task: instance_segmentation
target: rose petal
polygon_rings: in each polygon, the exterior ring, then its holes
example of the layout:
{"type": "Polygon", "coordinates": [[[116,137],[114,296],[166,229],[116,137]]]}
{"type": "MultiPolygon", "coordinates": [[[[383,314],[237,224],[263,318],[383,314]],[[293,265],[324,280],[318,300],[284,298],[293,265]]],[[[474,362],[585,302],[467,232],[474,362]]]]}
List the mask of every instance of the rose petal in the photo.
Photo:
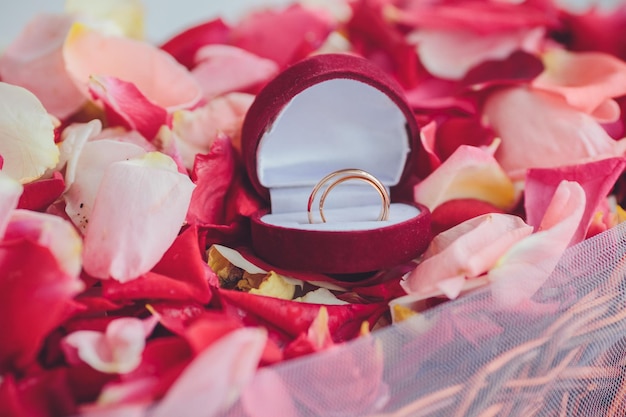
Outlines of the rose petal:
{"type": "MultiPolygon", "coordinates": [[[[59,268],[70,277],[77,277],[81,270],[81,261],[82,241],[72,225],[67,221],[58,216],[19,209],[13,211],[5,231],[4,240],[20,239],[25,238],[49,249],[54,256],[59,268]]],[[[77,289],[83,289],[82,281],[77,281],[75,285],[77,289]]]]}
{"type": "Polygon", "coordinates": [[[56,168],[57,172],[65,169],[65,178],[66,189],[69,189],[75,180],[78,160],[85,143],[99,134],[102,130],[102,124],[100,120],[94,119],[87,123],[77,123],[71,124],[64,129],[61,135],[61,140],[59,148],[60,152],[59,162],[56,168]]]}
{"type": "Polygon", "coordinates": [[[16,210],[12,215],[12,219],[8,225],[4,240],[0,244],[0,294],[0,326],[3,330],[2,343],[0,343],[0,370],[19,369],[30,365],[36,357],[45,337],[65,320],[71,311],[73,297],[84,288],[78,276],[80,269],[80,240],[70,224],[57,217],[33,212],[16,210]]]}
{"type": "Polygon", "coordinates": [[[23,183],[32,181],[42,176],[46,169],[55,167],[59,158],[59,151],[55,144],[54,124],[52,119],[36,96],[24,88],[2,82],[0,82],[0,153],[4,160],[2,172],[23,183]]]}
{"type": "MultiPolygon", "coordinates": [[[[560,13],[560,19],[564,27],[567,28],[566,35],[567,37],[564,43],[569,50],[580,51],[595,51],[607,53],[615,56],[623,60],[626,59],[626,38],[624,38],[626,18],[626,13],[623,6],[612,13],[606,13],[598,9],[599,5],[595,5],[595,10],[590,10],[586,13],[576,14],[560,13]]],[[[615,2],[616,6],[622,2],[615,2]]]]}
{"type": "Polygon", "coordinates": [[[207,45],[198,50],[196,57],[196,65],[191,72],[201,85],[205,99],[209,100],[229,92],[244,92],[263,85],[277,74],[279,70],[278,65],[272,60],[261,58],[251,53],[237,47],[224,45],[207,45]]]}
{"type": "Polygon", "coordinates": [[[545,68],[544,72],[532,82],[532,87],[562,95],[570,106],[595,117],[604,122],[616,121],[620,114],[618,105],[610,99],[626,94],[626,63],[610,55],[599,52],[583,52],[577,53],[555,48],[545,53],[543,57],[545,68]]]}
{"type": "Polygon", "coordinates": [[[103,283],[103,294],[107,297],[114,300],[127,300],[148,299],[194,301],[205,304],[210,300],[211,296],[208,283],[208,275],[212,273],[204,261],[199,246],[197,228],[189,227],[179,235],[151,271],[129,282],[122,283],[112,280],[108,280],[103,283]]]}
{"type": "Polygon", "coordinates": [[[162,400],[152,411],[151,417],[168,417],[179,413],[181,409],[185,409],[185,414],[190,417],[204,417],[215,416],[224,411],[239,397],[241,391],[252,379],[256,370],[267,339],[267,334],[263,329],[245,328],[234,331],[218,340],[195,358],[187,367],[162,400]]]}
{"type": "Polygon", "coordinates": [[[445,162],[424,180],[414,187],[414,200],[426,205],[432,212],[438,205],[450,200],[465,198],[469,198],[481,200],[501,208],[510,208],[515,200],[515,192],[514,185],[501,168],[492,154],[487,151],[477,147],[461,145],[445,162]]]}
{"type": "Polygon", "coordinates": [[[585,208],[585,193],[582,187],[576,182],[562,181],[557,188],[539,227],[539,231],[512,246],[488,273],[488,277],[491,282],[491,288],[494,299],[500,306],[512,307],[531,297],[548,278],[556,266],[566,248],[571,244],[582,219],[585,208]]]}
{"type": "Polygon", "coordinates": [[[258,370],[251,382],[243,391],[241,397],[242,405],[247,415],[251,417],[298,416],[298,414],[288,389],[284,382],[274,369],[266,367],[258,370]],[[267,401],[268,398],[272,398],[272,401],[267,401]]]}
{"type": "Polygon", "coordinates": [[[208,154],[211,146],[217,137],[224,136],[231,138],[235,144],[240,142],[241,129],[246,112],[254,100],[254,96],[242,93],[231,93],[212,100],[205,105],[190,111],[182,110],[174,113],[172,119],[172,128],[186,168],[192,170],[196,154],[208,154]]]}
{"type": "Polygon", "coordinates": [[[484,110],[485,122],[492,127],[496,134],[502,141],[495,155],[503,169],[514,179],[522,179],[528,168],[546,168],[578,164],[587,161],[622,155],[626,144],[622,141],[614,141],[606,132],[591,116],[571,108],[565,101],[558,96],[544,92],[523,88],[510,88],[497,91],[488,98],[484,110]]]}
{"type": "Polygon", "coordinates": [[[68,72],[81,90],[87,95],[87,84],[91,75],[104,75],[121,79],[135,85],[149,101],[170,111],[182,108],[190,108],[196,105],[201,97],[201,91],[198,84],[188,71],[168,54],[147,43],[126,38],[104,35],[77,23],[72,26],[63,48],[63,54],[68,72]]]}
{"type": "Polygon", "coordinates": [[[36,211],[44,211],[54,202],[60,197],[65,189],[65,183],[62,175],[58,172],[54,172],[52,178],[42,179],[26,184],[19,200],[18,208],[36,211]]]}
{"type": "Polygon", "coordinates": [[[475,199],[453,199],[445,202],[435,208],[431,214],[431,229],[434,236],[457,225],[465,221],[478,216],[490,213],[500,213],[504,215],[505,211],[487,202],[475,199]]]}
{"type": "Polygon", "coordinates": [[[232,29],[230,40],[232,45],[248,51],[263,58],[271,59],[277,63],[279,67],[283,68],[304,58],[321,46],[333,29],[334,21],[326,12],[304,8],[300,5],[296,4],[279,11],[271,10],[265,10],[249,14],[232,29]]]}
{"type": "Polygon", "coordinates": [[[206,155],[197,155],[195,160],[192,178],[196,185],[191,200],[186,219],[188,223],[199,225],[223,224],[225,219],[225,210],[224,200],[233,179],[235,167],[235,154],[229,139],[224,137],[218,139],[212,144],[210,152],[206,155]]]}
{"type": "Polygon", "coordinates": [[[230,27],[225,24],[223,20],[218,18],[198,25],[190,28],[175,36],[160,47],[173,56],[176,60],[189,69],[192,69],[196,62],[195,59],[196,53],[201,47],[211,44],[227,44],[230,33],[230,27]]]}
{"type": "Polygon", "coordinates": [[[36,95],[50,113],[60,119],[64,119],[76,112],[86,101],[86,97],[76,86],[66,70],[62,52],[64,40],[74,21],[73,17],[65,15],[40,14],[28,23],[18,37],[0,56],[0,77],[3,81],[24,87],[36,95]]]}
{"type": "Polygon", "coordinates": [[[525,206],[527,223],[537,229],[551,203],[552,197],[563,180],[575,181],[582,186],[585,193],[585,208],[579,226],[572,239],[573,243],[584,240],[588,227],[600,204],[606,197],[613,187],[626,166],[626,160],[622,158],[610,158],[604,160],[578,165],[552,169],[532,169],[528,171],[525,188],[525,206]]]}
{"type": "Polygon", "coordinates": [[[473,68],[483,62],[490,60],[503,60],[517,50],[523,50],[529,52],[537,51],[546,31],[542,28],[518,29],[505,32],[497,32],[490,34],[477,34],[472,31],[460,29],[454,30],[446,30],[423,28],[411,33],[408,41],[417,45],[417,52],[421,62],[430,73],[443,79],[460,80],[473,68]]]}
{"type": "Polygon", "coordinates": [[[66,0],[64,6],[66,12],[80,16],[90,22],[98,22],[101,26],[104,22],[114,24],[124,35],[132,38],[143,39],[144,25],[143,18],[144,12],[144,8],[141,0],[101,0],[85,2],[80,0],[66,0]]]}
{"type": "Polygon", "coordinates": [[[139,366],[145,345],[145,339],[152,331],[157,322],[156,318],[147,319],[145,322],[136,318],[128,318],[124,317],[111,321],[104,333],[86,330],[73,332],[64,338],[63,342],[66,346],[66,357],[72,362],[71,358],[75,355],[81,360],[85,362],[98,371],[106,373],[129,373],[139,366]]]}
{"type": "MultiPolygon", "coordinates": [[[[302,333],[307,331],[317,316],[322,305],[303,303],[230,290],[220,289],[219,293],[223,303],[231,304],[262,319],[271,325],[277,327],[293,337],[297,337],[302,333]]],[[[376,303],[365,304],[326,305],[329,315],[329,328],[334,341],[339,342],[352,339],[359,334],[363,322],[368,320],[372,326],[386,307],[376,303]]]]}
{"type": "Polygon", "coordinates": [[[414,87],[419,86],[424,70],[420,67],[414,46],[408,44],[405,35],[394,26],[389,24],[389,18],[385,12],[391,4],[388,0],[377,1],[367,0],[358,0],[349,3],[352,8],[352,18],[347,22],[346,27],[348,37],[354,51],[377,64],[398,79],[404,87],[414,87]]]}
{"type": "Polygon", "coordinates": [[[107,168],[100,184],[88,225],[85,232],[85,250],[83,258],[85,271],[94,277],[103,278],[111,277],[121,282],[126,282],[150,270],[160,259],[177,236],[186,214],[194,186],[188,177],[177,172],[176,164],[168,157],[159,153],[148,153],[143,158],[113,163],[107,168]]]}
{"type": "Polygon", "coordinates": [[[440,234],[434,238],[424,255],[424,259],[413,272],[408,275],[402,283],[407,293],[428,294],[441,291],[449,298],[456,298],[463,287],[465,280],[478,277],[491,269],[502,255],[514,244],[532,233],[533,229],[522,221],[519,217],[511,215],[494,213],[480,216],[462,223],[440,234]]]}
{"type": "Polygon", "coordinates": [[[8,223],[10,219],[11,212],[16,208],[21,195],[23,191],[23,186],[17,181],[0,171],[0,240],[2,240],[8,223]]]}
{"type": "Polygon", "coordinates": [[[331,347],[334,345],[328,325],[329,320],[328,309],[323,305],[319,310],[318,314],[311,324],[307,332],[303,333],[285,348],[285,358],[287,359],[322,351],[331,347]]]}
{"type": "Polygon", "coordinates": [[[485,61],[471,69],[464,77],[461,82],[465,86],[474,91],[497,85],[528,83],[542,73],[544,67],[540,59],[533,54],[519,50],[514,52],[504,60],[495,60],[485,61]]]}
{"type": "Polygon", "coordinates": [[[89,80],[89,91],[94,98],[100,100],[104,105],[109,126],[122,126],[137,131],[149,141],[155,137],[162,126],[167,124],[168,114],[164,108],[153,103],[145,97],[133,83],[126,82],[115,77],[101,76],[92,76],[89,80]]]}
{"type": "Polygon", "coordinates": [[[437,126],[436,133],[436,137],[434,141],[434,145],[438,156],[442,161],[448,159],[461,145],[467,145],[486,148],[493,144],[494,140],[493,133],[481,125],[479,120],[474,116],[469,117],[450,117],[444,120],[437,126]]]}
{"type": "MultiPolygon", "coordinates": [[[[94,209],[96,198],[107,169],[111,164],[142,156],[147,153],[140,147],[133,144],[104,139],[86,143],[82,145],[78,143],[71,147],[76,148],[74,154],[68,162],[66,172],[66,184],[71,184],[63,197],[66,203],[65,211],[79,230],[84,234],[86,230],[94,209]]],[[[84,137],[79,140],[87,140],[87,135],[78,134],[84,137]]],[[[87,130],[91,131],[89,126],[83,126],[87,130]]]]}

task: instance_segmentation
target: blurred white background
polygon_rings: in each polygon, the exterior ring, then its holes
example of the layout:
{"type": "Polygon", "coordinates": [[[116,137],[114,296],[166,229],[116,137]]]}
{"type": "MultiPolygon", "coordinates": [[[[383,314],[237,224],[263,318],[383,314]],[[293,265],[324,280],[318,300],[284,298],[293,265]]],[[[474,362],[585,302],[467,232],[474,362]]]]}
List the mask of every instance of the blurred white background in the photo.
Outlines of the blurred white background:
{"type": "MultiPolygon", "coordinates": [[[[144,0],[146,15],[146,35],[149,40],[159,42],[189,26],[219,15],[229,20],[235,19],[248,9],[266,5],[283,5],[293,2],[293,0],[144,0]]],[[[35,14],[45,12],[63,12],[64,0],[2,0],[0,7],[0,48],[4,47],[15,38],[22,28],[35,14]]]]}

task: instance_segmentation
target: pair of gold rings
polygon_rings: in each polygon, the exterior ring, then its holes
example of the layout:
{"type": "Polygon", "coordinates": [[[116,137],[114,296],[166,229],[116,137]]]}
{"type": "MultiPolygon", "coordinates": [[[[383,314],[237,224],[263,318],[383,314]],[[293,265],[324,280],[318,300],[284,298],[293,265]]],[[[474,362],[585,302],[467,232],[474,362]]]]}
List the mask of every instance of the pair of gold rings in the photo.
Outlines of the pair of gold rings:
{"type": "Polygon", "coordinates": [[[322,193],[319,200],[319,211],[322,222],[326,223],[326,218],[324,214],[324,203],[329,193],[337,186],[347,181],[356,180],[368,183],[376,189],[382,201],[382,207],[377,221],[388,221],[390,205],[390,197],[384,185],[373,175],[363,170],[357,169],[342,169],[328,174],[317,183],[310,194],[307,206],[307,210],[309,223],[314,224],[312,208],[315,198],[321,188],[328,184],[326,188],[322,193]]]}

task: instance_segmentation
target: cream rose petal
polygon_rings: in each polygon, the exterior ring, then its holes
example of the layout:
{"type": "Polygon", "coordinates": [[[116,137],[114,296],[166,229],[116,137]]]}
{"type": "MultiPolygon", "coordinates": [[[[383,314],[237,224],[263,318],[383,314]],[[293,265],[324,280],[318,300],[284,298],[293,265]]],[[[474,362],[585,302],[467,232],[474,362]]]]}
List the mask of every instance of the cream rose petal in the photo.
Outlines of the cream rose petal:
{"type": "Polygon", "coordinates": [[[88,1],[80,0],[65,0],[65,11],[72,14],[75,14],[94,22],[109,22],[113,24],[125,35],[132,38],[142,39],[144,32],[144,8],[141,0],[92,0],[88,1]]]}
{"type": "Polygon", "coordinates": [[[103,279],[111,277],[121,282],[127,282],[149,271],[158,262],[177,236],[184,221],[194,187],[188,176],[178,172],[175,162],[169,157],[158,152],[151,152],[142,157],[110,164],[105,171],[99,186],[91,215],[85,233],[85,250],[83,259],[85,271],[92,276],[103,279]]]}
{"type": "Polygon", "coordinates": [[[55,167],[59,159],[59,150],[55,144],[54,137],[54,122],[41,103],[32,93],[23,88],[0,81],[0,154],[4,160],[3,172],[22,183],[28,183],[41,177],[47,169],[55,167]]]}

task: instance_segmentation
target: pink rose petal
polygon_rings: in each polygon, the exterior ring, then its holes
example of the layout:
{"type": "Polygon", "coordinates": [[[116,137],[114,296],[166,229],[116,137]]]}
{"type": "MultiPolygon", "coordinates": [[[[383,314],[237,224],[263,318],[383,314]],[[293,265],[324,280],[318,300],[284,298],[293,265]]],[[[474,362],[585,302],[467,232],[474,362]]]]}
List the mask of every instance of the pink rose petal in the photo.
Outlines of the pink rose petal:
{"type": "Polygon", "coordinates": [[[201,85],[205,99],[210,100],[215,97],[231,92],[243,92],[248,91],[255,87],[261,86],[275,76],[279,72],[279,67],[274,61],[260,57],[237,47],[225,45],[207,45],[198,50],[196,57],[196,65],[191,72],[201,85]]]}
{"type": "Polygon", "coordinates": [[[240,393],[253,378],[267,340],[267,334],[264,330],[255,328],[245,328],[234,331],[218,340],[197,356],[185,369],[161,401],[153,410],[150,417],[169,417],[177,414],[184,408],[186,417],[205,417],[216,416],[225,411],[239,397],[240,393]]]}
{"type": "Polygon", "coordinates": [[[190,108],[196,105],[202,97],[200,87],[188,71],[168,54],[147,43],[126,38],[104,35],[77,23],[72,26],[64,45],[63,54],[67,70],[78,87],[87,95],[87,84],[93,75],[114,77],[134,84],[143,95],[154,104],[171,111],[181,108],[190,108]]]}
{"type": "Polygon", "coordinates": [[[72,79],[67,73],[63,56],[63,45],[66,37],[75,19],[68,15],[58,15],[42,14],[35,17],[24,29],[18,37],[0,56],[0,76],[3,81],[24,87],[34,93],[43,104],[47,111],[60,119],[64,119],[76,112],[86,101],[86,97],[75,85],[72,79]]]}
{"type": "Polygon", "coordinates": [[[417,44],[417,51],[421,62],[428,71],[435,76],[445,79],[460,80],[473,68],[483,62],[490,60],[501,60],[506,58],[514,52],[520,50],[531,52],[538,50],[544,34],[544,28],[526,28],[488,34],[480,34],[467,30],[460,29],[454,30],[447,30],[424,28],[413,32],[409,38],[409,42],[417,44]]]}
{"type": "Polygon", "coordinates": [[[442,291],[449,298],[457,298],[464,285],[465,280],[479,277],[491,269],[502,255],[514,244],[532,233],[532,227],[528,226],[517,216],[493,213],[480,216],[462,223],[440,234],[434,238],[424,255],[424,260],[403,280],[403,286],[408,293],[427,294],[442,291]]]}
{"type": "Polygon", "coordinates": [[[524,88],[509,88],[497,91],[488,98],[483,112],[486,123],[491,126],[502,142],[494,155],[502,167],[513,179],[522,179],[529,168],[546,168],[578,164],[588,161],[622,155],[626,146],[625,141],[614,141],[592,117],[571,107],[559,96],[545,92],[524,88]]]}
{"type": "Polygon", "coordinates": [[[545,68],[544,72],[532,82],[532,87],[562,95],[568,104],[581,111],[591,115],[604,122],[616,121],[620,115],[619,107],[612,99],[626,94],[626,63],[613,56],[599,52],[583,52],[577,53],[559,49],[554,49],[545,53],[543,57],[545,68]]]}
{"type": "Polygon", "coordinates": [[[3,238],[6,227],[10,219],[11,212],[16,208],[24,187],[18,182],[7,175],[0,171],[0,240],[3,238]]]}
{"type": "Polygon", "coordinates": [[[98,278],[106,278],[111,277],[121,282],[125,282],[135,278],[148,271],[157,263],[177,236],[183,223],[194,187],[190,179],[185,175],[178,173],[175,163],[169,157],[156,152],[146,154],[142,159],[133,159],[110,164],[103,175],[85,233],[84,269],[89,274],[98,278]]]}
{"type": "Polygon", "coordinates": [[[129,373],[139,366],[145,345],[145,339],[151,333],[157,322],[154,316],[145,321],[132,317],[111,320],[104,333],[89,330],[75,331],[62,339],[65,346],[66,357],[73,363],[77,359],[85,362],[93,368],[103,373],[129,373]]]}
{"type": "MultiPolygon", "coordinates": [[[[84,234],[91,217],[100,185],[107,169],[113,163],[143,156],[147,153],[140,147],[134,144],[102,139],[75,146],[77,151],[68,162],[66,170],[66,186],[70,186],[64,195],[66,204],[65,211],[79,230],[84,234]]],[[[115,197],[113,201],[119,201],[115,197]]]]}
{"type": "Polygon", "coordinates": [[[571,243],[578,229],[585,210],[585,193],[582,187],[576,182],[563,181],[557,188],[539,227],[539,231],[512,246],[488,273],[493,296],[496,302],[502,306],[513,307],[530,298],[548,278],[556,266],[564,251],[571,243]]]}
{"type": "Polygon", "coordinates": [[[218,136],[226,136],[233,139],[235,143],[240,141],[241,128],[246,113],[254,99],[253,95],[242,93],[230,93],[212,100],[205,105],[190,111],[184,110],[175,112],[172,117],[172,128],[173,136],[185,166],[188,170],[192,170],[196,154],[208,154],[213,143],[218,136]]]}

